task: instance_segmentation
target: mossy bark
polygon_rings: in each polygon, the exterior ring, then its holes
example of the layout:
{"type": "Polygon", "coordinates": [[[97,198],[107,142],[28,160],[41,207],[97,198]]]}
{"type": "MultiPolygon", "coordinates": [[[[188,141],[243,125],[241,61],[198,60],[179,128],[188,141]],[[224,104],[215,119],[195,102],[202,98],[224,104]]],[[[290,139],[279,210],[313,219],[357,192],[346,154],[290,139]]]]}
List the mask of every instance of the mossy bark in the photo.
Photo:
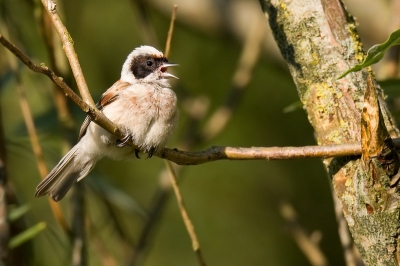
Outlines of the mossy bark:
{"type": "Polygon", "coordinates": [[[383,94],[369,70],[352,73],[341,79],[337,79],[342,73],[362,61],[364,57],[362,45],[356,32],[354,19],[349,15],[340,1],[327,0],[292,1],[288,0],[260,0],[264,12],[267,17],[274,36],[282,54],[287,63],[310,122],[315,130],[319,145],[347,143],[363,141],[363,157],[332,158],[324,160],[336,194],[343,204],[343,211],[354,240],[366,264],[371,265],[399,265],[398,237],[400,224],[397,182],[398,162],[397,153],[393,151],[390,137],[398,137],[398,131],[383,99],[383,94]],[[365,93],[369,87],[369,93],[365,93]]]}

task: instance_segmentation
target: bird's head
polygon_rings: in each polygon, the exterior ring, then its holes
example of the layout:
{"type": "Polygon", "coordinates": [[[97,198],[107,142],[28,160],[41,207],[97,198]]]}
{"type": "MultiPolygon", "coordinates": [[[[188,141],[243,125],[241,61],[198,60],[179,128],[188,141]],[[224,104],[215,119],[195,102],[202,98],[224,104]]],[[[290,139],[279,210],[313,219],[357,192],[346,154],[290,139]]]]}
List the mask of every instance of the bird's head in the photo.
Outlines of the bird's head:
{"type": "Polygon", "coordinates": [[[128,56],[123,66],[121,74],[121,81],[125,82],[134,83],[138,81],[158,82],[170,78],[174,78],[178,79],[177,77],[167,72],[168,67],[177,66],[177,64],[169,63],[166,57],[164,57],[163,53],[154,48],[150,46],[140,46],[131,52],[128,56]]]}

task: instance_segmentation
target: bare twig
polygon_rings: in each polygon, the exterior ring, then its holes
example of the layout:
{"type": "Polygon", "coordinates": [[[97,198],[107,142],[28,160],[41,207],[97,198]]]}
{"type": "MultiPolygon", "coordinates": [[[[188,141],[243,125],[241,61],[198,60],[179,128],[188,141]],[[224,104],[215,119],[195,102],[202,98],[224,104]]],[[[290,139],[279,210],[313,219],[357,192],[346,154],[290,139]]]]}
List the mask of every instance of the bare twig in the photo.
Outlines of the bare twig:
{"type": "MultiPolygon", "coordinates": [[[[230,160],[276,160],[289,159],[312,158],[325,158],[342,156],[361,155],[361,145],[358,143],[351,143],[349,144],[343,144],[323,146],[287,147],[272,147],[268,148],[264,147],[242,148],[215,146],[203,151],[197,152],[188,152],[165,148],[156,155],[161,158],[167,159],[180,165],[194,165],[219,160],[229,159],[230,160]]],[[[63,89],[67,96],[69,97],[98,124],[118,137],[123,138],[124,134],[122,130],[119,130],[117,126],[109,120],[99,111],[90,107],[77,95],[71,90],[67,84],[50,69],[44,66],[38,66],[32,63],[27,56],[10,43],[0,33],[0,42],[18,57],[25,64],[33,71],[47,75],[50,79],[63,89]]],[[[394,140],[398,148],[400,141],[394,140]]]]}
{"type": "Polygon", "coordinates": [[[121,130],[112,122],[101,112],[96,108],[90,106],[84,101],[64,82],[62,78],[56,75],[51,69],[44,65],[36,65],[23,53],[15,46],[8,41],[5,37],[0,34],[0,42],[10,51],[16,56],[26,65],[33,71],[39,73],[43,74],[47,76],[59,87],[63,90],[65,95],[70,98],[86,113],[91,117],[92,121],[98,124],[109,132],[113,134],[121,140],[126,134],[121,130]]]}
{"type": "MultiPolygon", "coordinates": [[[[184,201],[177,183],[178,179],[176,173],[171,165],[169,161],[164,161],[166,165],[171,184],[175,193],[179,209],[180,209],[182,218],[185,225],[190,238],[192,242],[192,247],[197,256],[198,261],[199,265],[206,266],[205,262],[201,252],[200,245],[197,238],[193,224],[190,219],[184,203],[184,201]]],[[[174,5],[171,18],[170,26],[166,43],[165,54],[167,58],[169,57],[172,38],[174,27],[174,23],[176,18],[176,14],[178,6],[174,5]]]]}
{"type": "Polygon", "coordinates": [[[165,148],[158,156],[164,159],[167,159],[181,165],[195,165],[220,160],[283,160],[290,159],[313,158],[324,158],[345,156],[360,155],[361,153],[361,146],[358,142],[351,144],[344,144],[321,146],[286,147],[256,147],[248,148],[234,147],[214,146],[206,150],[198,152],[188,152],[165,148]]]}
{"type": "Polygon", "coordinates": [[[185,206],[184,201],[177,183],[177,178],[176,174],[169,161],[165,161],[168,171],[171,183],[173,188],[182,217],[184,223],[192,242],[192,247],[197,256],[198,261],[200,266],[204,266],[206,265],[203,257],[201,251],[200,246],[193,224],[190,219],[185,206]]]}
{"type": "Polygon", "coordinates": [[[37,134],[36,129],[27,99],[25,91],[21,80],[16,73],[17,82],[18,82],[17,86],[17,90],[19,95],[19,99],[20,105],[25,122],[30,140],[32,145],[33,152],[37,161],[37,165],[39,170],[40,175],[43,179],[48,173],[48,170],[44,158],[43,153],[37,134]]]}
{"type": "MultiPolygon", "coordinates": [[[[86,239],[85,232],[85,216],[83,191],[82,187],[84,183],[77,183],[73,188],[73,192],[71,195],[71,221],[71,237],[70,239],[73,251],[71,260],[74,266],[82,266],[87,264],[85,240],[86,239]]],[[[76,138],[74,133],[74,122],[68,106],[67,100],[62,91],[57,88],[56,84],[54,84],[54,100],[57,111],[57,114],[62,127],[66,142],[64,146],[69,150],[74,144],[76,138]]],[[[50,65],[58,74],[60,71],[56,61],[56,53],[55,51],[58,47],[54,45],[53,30],[54,30],[47,12],[41,12],[41,24],[42,34],[49,56],[50,65]]],[[[58,60],[62,62],[64,60],[58,60]]]]}
{"type": "Polygon", "coordinates": [[[167,38],[165,50],[164,56],[168,58],[170,54],[170,50],[172,38],[174,28],[174,24],[176,19],[176,16],[178,5],[175,4],[173,7],[172,12],[171,18],[170,25],[167,38]]]}
{"type": "MultiPolygon", "coordinates": [[[[208,106],[207,98],[199,97],[188,103],[187,111],[190,117],[185,135],[179,146],[185,149],[191,149],[194,145],[206,140],[210,140],[220,133],[225,127],[232,116],[234,110],[238,105],[247,85],[251,78],[251,73],[259,54],[259,48],[263,34],[259,26],[263,24],[260,20],[258,23],[253,23],[251,29],[248,34],[237,68],[233,78],[231,89],[224,104],[214,112],[206,123],[201,135],[197,133],[199,123],[205,116],[208,106]]],[[[153,203],[149,211],[150,215],[140,235],[139,240],[136,246],[129,265],[136,265],[144,248],[151,231],[156,223],[156,219],[160,216],[170,193],[171,189],[171,184],[164,180],[164,171],[159,176],[160,183],[154,197],[153,203]]],[[[177,177],[181,175],[183,168],[176,168],[177,177]]],[[[171,26],[175,18],[174,12],[171,17],[171,26]]],[[[173,12],[177,11],[174,8],[173,12]]]]}
{"type": "Polygon", "coordinates": [[[282,203],[280,207],[280,211],[281,215],[286,221],[291,234],[299,247],[310,262],[311,265],[316,266],[323,266],[327,265],[327,261],[325,256],[322,252],[317,243],[311,237],[307,235],[305,231],[297,221],[297,215],[295,210],[290,204],[286,203],[282,203]]]}
{"type": "MultiPolygon", "coordinates": [[[[43,11],[40,18],[40,27],[42,36],[48,53],[49,59],[49,66],[53,69],[55,73],[62,73],[61,69],[68,69],[67,63],[63,56],[56,56],[61,54],[58,52],[60,48],[58,39],[54,38],[54,29],[51,23],[50,18],[47,13],[43,11]]],[[[69,150],[72,144],[73,145],[76,140],[75,129],[75,122],[69,109],[68,105],[68,101],[64,94],[62,90],[60,90],[56,84],[53,84],[54,90],[54,101],[59,121],[63,130],[62,131],[65,137],[64,139],[69,141],[66,146],[69,150]]],[[[40,10],[44,10],[43,9],[40,4],[39,6],[40,10]]]]}
{"type": "MultiPolygon", "coordinates": [[[[43,153],[39,142],[34,123],[27,100],[25,92],[17,73],[16,75],[18,82],[17,89],[19,94],[20,100],[20,104],[28,132],[39,171],[41,177],[44,178],[47,176],[48,172],[44,159],[43,153]]],[[[60,206],[55,202],[49,199],[50,206],[56,219],[64,231],[65,233],[69,234],[70,232],[67,224],[61,210],[60,206]]]]}
{"type": "Polygon", "coordinates": [[[88,88],[81,68],[76,54],[74,48],[72,39],[67,29],[63,24],[59,16],[56,8],[56,4],[51,0],[43,0],[41,1],[51,20],[63,44],[63,48],[68,59],[74,76],[79,90],[82,98],[90,107],[95,108],[95,104],[91,96],[88,88]]]}
{"type": "MultiPolygon", "coordinates": [[[[48,173],[48,170],[45,163],[42,150],[38,139],[34,123],[26,97],[26,95],[19,76],[16,70],[16,63],[10,57],[10,67],[14,70],[17,81],[17,88],[19,95],[20,100],[20,104],[25,122],[31,142],[34,154],[37,161],[37,165],[39,170],[40,175],[43,179],[48,173]]],[[[56,202],[49,200],[52,211],[55,218],[58,222],[66,234],[67,232],[68,236],[70,232],[60,207],[56,202]]],[[[0,42],[5,41],[4,37],[0,34],[0,42]]]]}
{"type": "Polygon", "coordinates": [[[231,118],[234,111],[238,105],[251,79],[253,69],[259,57],[261,45],[264,35],[263,17],[259,17],[259,19],[254,19],[250,29],[246,37],[242,52],[236,69],[234,74],[230,91],[226,98],[226,100],[211,116],[206,123],[202,131],[202,138],[205,140],[209,140],[215,138],[224,129],[231,118]]]}

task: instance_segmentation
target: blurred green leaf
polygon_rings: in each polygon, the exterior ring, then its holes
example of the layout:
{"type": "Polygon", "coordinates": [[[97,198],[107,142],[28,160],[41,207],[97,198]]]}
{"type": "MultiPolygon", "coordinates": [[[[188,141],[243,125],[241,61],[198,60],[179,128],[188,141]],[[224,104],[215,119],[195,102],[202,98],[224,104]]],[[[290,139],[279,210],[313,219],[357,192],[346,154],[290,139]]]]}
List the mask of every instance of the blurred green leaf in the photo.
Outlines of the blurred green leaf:
{"type": "Polygon", "coordinates": [[[8,247],[11,249],[15,248],[30,240],[35,237],[35,236],[46,228],[46,224],[45,222],[41,222],[31,227],[17,235],[12,238],[11,239],[8,244],[8,247]]]}
{"type": "Polygon", "coordinates": [[[27,204],[22,205],[14,209],[11,209],[8,216],[9,221],[11,222],[15,221],[20,218],[29,211],[31,207],[27,204]]]}
{"type": "Polygon", "coordinates": [[[382,44],[378,44],[373,46],[368,50],[367,55],[363,62],[359,64],[348,70],[344,73],[337,79],[339,79],[345,76],[349,73],[358,71],[362,69],[378,62],[382,59],[386,51],[391,47],[400,44],[400,29],[391,33],[388,40],[382,44]]]}
{"type": "Polygon", "coordinates": [[[388,79],[386,80],[382,80],[378,81],[378,82],[381,87],[385,92],[388,96],[393,97],[399,97],[400,95],[400,79],[388,79]]]}
{"type": "Polygon", "coordinates": [[[105,199],[106,200],[121,209],[129,213],[135,214],[145,218],[147,218],[147,211],[136,201],[132,197],[122,190],[116,187],[112,183],[108,182],[103,178],[98,177],[95,182],[91,182],[92,188],[97,190],[97,191],[102,193],[105,199]]]}
{"type": "Polygon", "coordinates": [[[303,109],[303,105],[301,101],[297,101],[295,102],[294,102],[287,106],[283,109],[283,113],[287,113],[295,111],[301,109],[303,109]]]}
{"type": "MultiPolygon", "coordinates": [[[[378,81],[379,84],[383,90],[386,96],[387,96],[387,100],[393,100],[397,98],[400,98],[400,79],[387,79],[389,80],[378,81]]],[[[394,112],[398,113],[399,112],[396,107],[396,110],[392,110],[392,112],[394,112]]],[[[396,115],[395,113],[392,114],[396,115]]]]}

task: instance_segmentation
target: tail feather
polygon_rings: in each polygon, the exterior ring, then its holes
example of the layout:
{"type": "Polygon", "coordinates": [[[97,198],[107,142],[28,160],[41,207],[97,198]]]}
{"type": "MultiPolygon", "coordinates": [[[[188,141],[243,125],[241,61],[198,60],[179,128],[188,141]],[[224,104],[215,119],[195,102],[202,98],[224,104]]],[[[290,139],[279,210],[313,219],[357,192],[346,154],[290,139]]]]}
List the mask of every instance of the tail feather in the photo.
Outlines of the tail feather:
{"type": "Polygon", "coordinates": [[[78,143],[78,144],[73,147],[61,160],[39,185],[36,187],[36,191],[35,196],[38,197],[43,196],[47,194],[52,197],[54,201],[58,201],[62,199],[69,190],[74,183],[83,178],[88,174],[95,164],[95,160],[92,159],[88,156],[83,156],[78,143]]]}

